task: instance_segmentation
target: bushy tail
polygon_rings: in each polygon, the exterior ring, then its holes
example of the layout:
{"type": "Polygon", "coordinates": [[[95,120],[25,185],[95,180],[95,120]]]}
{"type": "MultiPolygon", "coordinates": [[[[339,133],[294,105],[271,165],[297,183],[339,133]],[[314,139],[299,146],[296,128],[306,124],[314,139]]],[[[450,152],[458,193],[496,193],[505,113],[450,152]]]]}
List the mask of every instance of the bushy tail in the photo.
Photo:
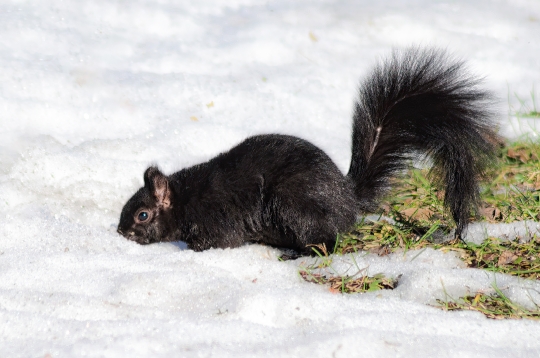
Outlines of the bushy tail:
{"type": "Polygon", "coordinates": [[[493,159],[496,145],[499,141],[490,111],[486,109],[491,101],[491,95],[478,87],[479,80],[466,74],[462,61],[452,60],[443,50],[414,48],[399,52],[394,52],[391,58],[376,67],[372,73],[361,85],[354,113],[352,148],[352,159],[348,175],[356,183],[356,194],[361,201],[363,210],[370,211],[376,206],[380,197],[388,187],[390,178],[405,168],[415,153],[427,154],[433,162],[431,173],[435,181],[443,185],[445,190],[444,201],[457,225],[456,235],[460,236],[467,224],[471,209],[475,209],[479,201],[478,180],[483,174],[488,163],[493,159]]]}

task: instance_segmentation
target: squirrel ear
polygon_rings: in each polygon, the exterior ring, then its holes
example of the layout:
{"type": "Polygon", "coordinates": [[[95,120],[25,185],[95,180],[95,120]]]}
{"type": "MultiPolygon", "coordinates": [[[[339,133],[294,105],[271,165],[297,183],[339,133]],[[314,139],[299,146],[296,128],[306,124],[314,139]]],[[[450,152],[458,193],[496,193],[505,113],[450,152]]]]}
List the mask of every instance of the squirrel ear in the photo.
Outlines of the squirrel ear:
{"type": "Polygon", "coordinates": [[[144,174],[144,179],[145,185],[153,194],[159,205],[165,208],[170,208],[170,198],[171,194],[168,181],[165,175],[156,167],[149,167],[144,174]]]}

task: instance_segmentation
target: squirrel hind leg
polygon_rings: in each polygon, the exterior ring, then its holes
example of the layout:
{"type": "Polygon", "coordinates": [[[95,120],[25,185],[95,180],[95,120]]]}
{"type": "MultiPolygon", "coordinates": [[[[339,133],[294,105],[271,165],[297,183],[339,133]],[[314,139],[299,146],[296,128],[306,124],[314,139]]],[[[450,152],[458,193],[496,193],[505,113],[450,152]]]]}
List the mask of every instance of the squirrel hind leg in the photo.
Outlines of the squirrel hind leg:
{"type": "Polygon", "coordinates": [[[268,227],[270,231],[263,243],[294,250],[303,255],[316,255],[314,249],[320,252],[325,250],[328,254],[332,253],[335,246],[338,233],[343,232],[351,228],[356,220],[357,210],[355,205],[344,206],[338,205],[332,201],[314,200],[306,196],[292,198],[280,197],[270,202],[271,213],[268,218],[268,227]]]}

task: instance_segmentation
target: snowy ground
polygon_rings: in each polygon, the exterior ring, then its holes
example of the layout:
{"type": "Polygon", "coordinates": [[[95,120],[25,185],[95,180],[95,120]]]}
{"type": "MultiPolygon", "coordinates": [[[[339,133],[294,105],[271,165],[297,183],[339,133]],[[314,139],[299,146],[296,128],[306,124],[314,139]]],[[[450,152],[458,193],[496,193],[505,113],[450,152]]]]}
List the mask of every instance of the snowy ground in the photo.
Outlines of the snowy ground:
{"type": "MultiPolygon", "coordinates": [[[[357,82],[376,60],[397,48],[414,44],[439,46],[469,60],[471,70],[486,77],[486,84],[500,99],[501,132],[507,136],[538,135],[539,122],[507,115],[525,105],[532,106],[530,91],[540,86],[540,4],[537,0],[463,1],[310,1],[200,0],[196,2],[165,0],[19,1],[5,0],[0,3],[0,211],[4,219],[0,227],[0,357],[149,356],[192,356],[241,357],[262,356],[359,357],[383,356],[536,357],[540,354],[540,323],[532,321],[493,321],[473,312],[444,312],[428,306],[449,293],[453,298],[479,289],[489,291],[494,281],[514,300],[527,306],[540,301],[540,283],[464,268],[455,256],[429,250],[387,256],[359,255],[354,258],[361,268],[403,278],[395,291],[358,295],[339,295],[300,279],[297,270],[311,259],[279,263],[276,249],[255,245],[240,248],[193,253],[176,244],[136,245],[114,232],[122,205],[142,183],[142,172],[151,163],[157,163],[167,173],[210,158],[252,134],[274,132],[298,135],[322,147],[344,171],[350,159],[350,116],[357,82]]],[[[354,270],[351,258],[337,259],[334,268],[342,272],[354,270]]]]}

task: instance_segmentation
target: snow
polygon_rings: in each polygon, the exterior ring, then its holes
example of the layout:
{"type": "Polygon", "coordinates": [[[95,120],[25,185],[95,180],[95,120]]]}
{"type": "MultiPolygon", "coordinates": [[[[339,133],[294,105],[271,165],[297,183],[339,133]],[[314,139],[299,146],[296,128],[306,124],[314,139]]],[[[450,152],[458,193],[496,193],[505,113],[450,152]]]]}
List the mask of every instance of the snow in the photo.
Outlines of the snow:
{"type": "MultiPolygon", "coordinates": [[[[540,301],[540,283],[466,268],[455,255],[426,249],[381,257],[363,253],[336,259],[329,270],[354,274],[360,269],[402,278],[396,290],[355,295],[333,294],[328,288],[304,282],[297,272],[314,261],[312,257],[281,263],[278,250],[258,245],[196,253],[177,243],[140,246],[119,236],[115,231],[121,207],[142,183],[142,173],[149,164],[157,163],[167,174],[210,158],[252,134],[276,132],[301,136],[324,149],[343,171],[350,161],[350,116],[358,81],[380,57],[411,44],[442,47],[469,61],[470,70],[485,77],[485,85],[496,93],[502,133],[509,137],[539,136],[539,121],[515,115],[520,108],[533,106],[531,90],[538,96],[540,65],[540,4],[535,0],[465,1],[308,1],[200,0],[195,2],[164,0],[23,1],[5,0],[0,5],[0,210],[4,219],[0,228],[0,357],[69,357],[216,356],[221,357],[284,356],[407,356],[476,357],[539,356],[540,323],[534,321],[490,320],[474,312],[444,312],[431,306],[438,300],[483,290],[492,293],[494,283],[519,304],[530,307],[540,301]]],[[[471,228],[478,231],[497,230],[508,235],[538,230],[537,222],[511,226],[471,228]]]]}
{"type": "Polygon", "coordinates": [[[485,237],[496,237],[502,240],[511,240],[518,238],[522,241],[529,241],[531,238],[540,236],[540,222],[528,221],[523,221],[511,223],[502,223],[496,224],[484,222],[476,222],[469,225],[469,226],[463,240],[479,244],[483,241],[485,237]]]}

